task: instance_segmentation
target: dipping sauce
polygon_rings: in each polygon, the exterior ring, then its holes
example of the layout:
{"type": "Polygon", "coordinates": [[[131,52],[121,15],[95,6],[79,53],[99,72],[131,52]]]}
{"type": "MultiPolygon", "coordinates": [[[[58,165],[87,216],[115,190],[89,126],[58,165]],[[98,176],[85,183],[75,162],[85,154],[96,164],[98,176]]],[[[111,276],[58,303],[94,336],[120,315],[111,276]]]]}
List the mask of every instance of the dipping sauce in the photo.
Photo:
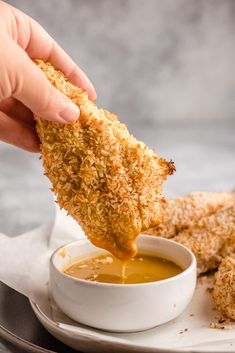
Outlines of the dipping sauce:
{"type": "Polygon", "coordinates": [[[77,278],[95,282],[111,283],[118,284],[131,284],[151,282],[160,280],[175,276],[183,271],[181,267],[169,260],[149,254],[139,254],[127,262],[123,262],[114,257],[110,254],[100,254],[80,259],[66,266],[63,271],[66,274],[77,278]]]}

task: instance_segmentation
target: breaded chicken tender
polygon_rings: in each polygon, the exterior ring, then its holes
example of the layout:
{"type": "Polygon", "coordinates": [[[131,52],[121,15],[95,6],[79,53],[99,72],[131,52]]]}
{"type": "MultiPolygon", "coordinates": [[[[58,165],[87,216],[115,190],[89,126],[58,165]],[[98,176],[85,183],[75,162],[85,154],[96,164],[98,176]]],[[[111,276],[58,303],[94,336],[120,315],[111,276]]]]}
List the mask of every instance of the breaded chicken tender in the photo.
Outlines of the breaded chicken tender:
{"type": "Polygon", "coordinates": [[[208,217],[203,217],[196,226],[190,228],[182,231],[175,237],[172,239],[190,248],[197,258],[197,264],[198,274],[205,272],[212,269],[216,269],[222,258],[222,251],[223,247],[227,241],[231,242],[231,238],[233,238],[235,234],[235,204],[226,208],[220,209],[214,214],[208,217]]]}
{"type": "Polygon", "coordinates": [[[221,263],[219,267],[218,271],[215,275],[215,281],[213,290],[212,295],[215,302],[218,310],[219,310],[226,316],[231,319],[235,320],[235,254],[226,257],[221,263]]]}
{"type": "Polygon", "coordinates": [[[157,226],[161,220],[163,199],[162,192],[162,185],[167,176],[173,173],[174,169],[173,162],[168,162],[159,156],[152,150],[129,134],[127,127],[119,122],[116,115],[105,110],[97,108],[95,104],[89,100],[86,92],[70,83],[60,71],[54,69],[51,64],[36,60],[37,64],[43,71],[54,86],[73,101],[80,108],[80,116],[74,125],[65,125],[54,123],[35,117],[37,124],[37,130],[41,143],[41,150],[45,172],[53,186],[53,190],[57,196],[57,201],[61,208],[65,209],[81,226],[91,242],[97,246],[108,250],[117,257],[121,259],[129,259],[136,254],[135,239],[139,233],[151,227],[157,226]]]}
{"type": "Polygon", "coordinates": [[[163,212],[163,218],[162,223],[158,226],[154,228],[147,230],[146,233],[149,234],[162,236],[167,238],[171,238],[175,236],[180,232],[185,229],[191,228],[198,225],[197,224],[201,218],[209,216],[215,213],[220,209],[229,205],[235,202],[235,193],[223,193],[201,192],[191,192],[185,197],[180,197],[176,199],[166,201],[163,212]]]}

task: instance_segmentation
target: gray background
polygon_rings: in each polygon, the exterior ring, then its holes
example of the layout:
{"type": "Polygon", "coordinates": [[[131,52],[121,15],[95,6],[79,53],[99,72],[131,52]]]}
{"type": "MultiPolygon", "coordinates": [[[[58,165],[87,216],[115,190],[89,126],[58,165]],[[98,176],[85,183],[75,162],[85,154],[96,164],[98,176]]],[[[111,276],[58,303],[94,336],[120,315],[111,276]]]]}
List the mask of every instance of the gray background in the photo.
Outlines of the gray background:
{"type": "MultiPolygon", "coordinates": [[[[235,161],[234,157],[235,147],[235,76],[234,72],[235,54],[235,1],[185,0],[112,0],[42,0],[38,1],[26,0],[16,0],[8,2],[29,14],[42,24],[48,31],[85,71],[94,84],[98,93],[98,105],[118,113],[122,121],[128,124],[130,131],[137,137],[156,149],[159,154],[175,161],[177,173],[167,181],[165,188],[165,196],[172,197],[184,194],[192,190],[229,191],[234,187],[235,161]]],[[[0,142],[0,231],[14,236],[48,221],[53,215],[53,203],[48,181],[44,176],[38,155],[25,152],[0,142]]],[[[0,343],[0,351],[6,349],[0,343]]]]}

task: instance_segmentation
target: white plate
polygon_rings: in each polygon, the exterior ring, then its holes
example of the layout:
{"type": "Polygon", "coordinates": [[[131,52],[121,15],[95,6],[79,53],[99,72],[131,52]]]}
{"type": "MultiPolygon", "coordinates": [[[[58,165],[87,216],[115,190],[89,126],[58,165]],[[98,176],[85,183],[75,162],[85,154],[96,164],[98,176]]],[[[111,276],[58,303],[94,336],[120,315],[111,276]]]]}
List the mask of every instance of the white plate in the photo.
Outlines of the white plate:
{"type": "Polygon", "coordinates": [[[231,328],[222,330],[218,329],[213,329],[209,327],[209,322],[217,322],[221,315],[214,310],[214,304],[206,288],[210,287],[211,283],[211,279],[205,280],[199,282],[192,301],[189,306],[183,314],[175,320],[168,323],[149,330],[135,333],[114,333],[97,330],[74,322],[61,312],[54,302],[49,300],[40,306],[31,302],[32,309],[41,323],[51,334],[64,343],[83,352],[101,352],[103,353],[113,351],[116,353],[121,352],[182,352],[235,352],[235,324],[231,324],[231,328]]]}

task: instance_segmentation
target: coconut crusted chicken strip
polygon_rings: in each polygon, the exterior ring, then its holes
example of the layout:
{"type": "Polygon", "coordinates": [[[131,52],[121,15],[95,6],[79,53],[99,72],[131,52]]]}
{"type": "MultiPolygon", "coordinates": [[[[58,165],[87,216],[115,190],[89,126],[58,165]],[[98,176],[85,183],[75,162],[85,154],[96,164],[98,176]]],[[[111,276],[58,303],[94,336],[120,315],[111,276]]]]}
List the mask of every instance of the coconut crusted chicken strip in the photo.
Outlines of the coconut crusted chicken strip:
{"type": "Polygon", "coordinates": [[[54,69],[50,64],[37,60],[37,64],[43,71],[54,86],[77,104],[80,110],[80,116],[74,125],[63,125],[46,121],[36,117],[37,129],[41,143],[41,150],[45,172],[53,186],[53,191],[57,194],[57,203],[69,213],[81,226],[91,242],[99,247],[107,249],[120,259],[127,259],[133,257],[136,253],[135,238],[141,232],[160,223],[163,198],[161,193],[163,181],[174,171],[173,162],[167,162],[144,144],[130,135],[125,125],[120,123],[115,115],[102,109],[98,109],[94,103],[89,100],[86,92],[72,85],[61,72],[54,69]]]}
{"type": "Polygon", "coordinates": [[[188,228],[196,226],[199,220],[203,217],[209,216],[213,214],[222,208],[231,205],[235,200],[235,193],[223,193],[201,192],[190,192],[186,197],[182,197],[175,199],[166,201],[163,211],[163,218],[162,223],[158,226],[154,228],[147,230],[146,233],[149,234],[162,236],[167,238],[171,238],[177,235],[181,231],[188,228]]]}
{"type": "Polygon", "coordinates": [[[219,267],[218,271],[215,275],[215,281],[213,290],[212,295],[218,309],[226,316],[231,319],[235,320],[235,254],[224,258],[219,267]]]}
{"type": "Polygon", "coordinates": [[[218,210],[216,213],[208,217],[204,217],[199,221],[197,226],[185,230],[181,232],[175,237],[172,239],[190,248],[197,258],[197,264],[198,274],[217,268],[222,258],[222,251],[226,241],[231,242],[231,238],[233,238],[235,234],[235,203],[232,206],[218,210]]]}

